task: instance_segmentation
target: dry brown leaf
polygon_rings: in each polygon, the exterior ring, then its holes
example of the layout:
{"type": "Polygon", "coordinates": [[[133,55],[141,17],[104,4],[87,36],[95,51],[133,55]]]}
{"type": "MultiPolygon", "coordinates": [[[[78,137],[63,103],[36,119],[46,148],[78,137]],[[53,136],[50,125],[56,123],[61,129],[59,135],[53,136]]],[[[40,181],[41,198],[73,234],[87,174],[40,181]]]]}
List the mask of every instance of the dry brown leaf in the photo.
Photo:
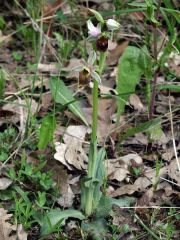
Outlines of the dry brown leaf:
{"type": "Polygon", "coordinates": [[[9,220],[11,218],[12,214],[7,214],[7,211],[5,209],[1,208],[0,209],[0,240],[15,240],[17,239],[16,236],[9,236],[11,232],[16,230],[16,226],[9,223],[6,221],[9,220]]]}
{"type": "Polygon", "coordinates": [[[13,181],[11,179],[3,177],[4,178],[0,178],[0,190],[4,190],[8,188],[12,183],[13,181]]]}
{"type": "Polygon", "coordinates": [[[125,185],[119,188],[114,192],[111,194],[111,197],[115,197],[123,195],[128,194],[130,195],[139,190],[139,187],[137,185],[133,185],[132,183],[132,185],[128,184],[129,185],[125,185]]]}
{"type": "Polygon", "coordinates": [[[19,240],[27,240],[28,235],[25,231],[21,223],[20,225],[18,225],[17,233],[18,239],[19,240]]]}
{"type": "Polygon", "coordinates": [[[108,179],[115,180],[119,181],[120,182],[124,180],[130,172],[129,173],[128,167],[135,163],[138,165],[142,164],[142,159],[139,155],[135,154],[129,154],[122,157],[117,158],[119,159],[110,159],[105,161],[105,165],[107,169],[107,171],[108,179]]]}
{"type": "Polygon", "coordinates": [[[180,172],[178,168],[177,161],[175,160],[173,160],[168,167],[168,174],[170,178],[176,181],[179,186],[180,186],[180,172]]]}
{"type": "Polygon", "coordinates": [[[143,162],[141,157],[137,154],[128,154],[126,155],[118,158],[120,159],[120,160],[124,162],[124,164],[129,165],[131,165],[133,161],[137,164],[142,164],[142,162],[143,162]]]}
{"type": "Polygon", "coordinates": [[[153,197],[153,193],[154,193],[152,188],[148,189],[138,201],[137,204],[137,206],[142,206],[140,207],[144,206],[148,206],[150,202],[153,197]]]}
{"type": "Polygon", "coordinates": [[[22,136],[24,133],[27,120],[29,111],[30,111],[30,114],[34,115],[37,110],[38,106],[38,104],[33,98],[32,100],[30,99],[22,100],[22,99],[18,97],[18,100],[16,100],[13,102],[6,104],[3,106],[3,110],[7,110],[12,112],[16,114],[11,118],[11,122],[16,123],[20,121],[20,130],[22,136]],[[30,108],[30,110],[27,109],[30,108]]]}
{"type": "Polygon", "coordinates": [[[57,63],[53,63],[45,64],[39,63],[38,66],[38,68],[37,68],[39,72],[41,72],[53,74],[58,74],[60,70],[60,69],[57,65],[57,63]]]}
{"type": "Polygon", "coordinates": [[[108,42],[108,50],[110,51],[114,50],[117,46],[117,43],[110,40],[108,42]]]}
{"type": "MultiPolygon", "coordinates": [[[[100,100],[99,98],[98,109],[98,125],[97,134],[98,142],[101,143],[105,140],[108,134],[113,128],[112,118],[114,113],[116,109],[116,103],[115,99],[105,99],[101,98],[100,100]]],[[[83,108],[84,114],[85,112],[86,118],[87,120],[90,125],[92,124],[92,108],[83,108]]],[[[91,105],[92,105],[92,97],[88,95],[88,99],[91,105]]]]}
{"type": "Polygon", "coordinates": [[[140,112],[146,111],[145,110],[145,108],[140,99],[136,94],[131,94],[130,97],[129,102],[134,108],[134,109],[139,111],[140,112]]]}
{"type": "Polygon", "coordinates": [[[120,56],[128,45],[129,43],[129,41],[125,41],[123,42],[118,45],[117,46],[116,48],[109,52],[108,56],[107,57],[106,64],[112,66],[110,65],[115,65],[118,61],[120,56]]]}
{"type": "Polygon", "coordinates": [[[80,59],[72,58],[71,59],[67,67],[63,68],[63,72],[64,71],[68,72],[67,78],[74,78],[78,79],[79,77],[79,73],[74,71],[72,71],[72,69],[80,65],[82,65],[82,63],[80,59]]]}
{"type": "Polygon", "coordinates": [[[68,208],[72,206],[73,202],[73,200],[75,196],[69,184],[68,187],[64,193],[61,191],[61,197],[57,200],[58,204],[64,207],[64,208],[68,208]]]}
{"type": "Polygon", "coordinates": [[[100,94],[116,94],[116,90],[109,87],[102,85],[100,85],[98,86],[100,94]]]}
{"type": "Polygon", "coordinates": [[[160,177],[165,177],[163,176],[167,175],[167,171],[168,167],[164,167],[160,169],[158,176],[156,176],[156,170],[154,169],[149,170],[144,173],[144,177],[140,177],[132,184],[125,185],[117,189],[111,196],[116,197],[116,196],[120,196],[126,194],[132,194],[137,191],[144,191],[147,187],[160,180],[160,177]]]}
{"type": "Polygon", "coordinates": [[[0,44],[5,43],[7,43],[11,41],[12,39],[12,38],[11,34],[6,36],[4,35],[3,34],[1,30],[0,31],[0,44]]]}
{"type": "Polygon", "coordinates": [[[88,132],[88,128],[82,125],[80,126],[69,126],[66,130],[64,136],[64,144],[62,143],[56,143],[56,154],[55,152],[54,158],[62,163],[67,166],[70,171],[71,169],[72,171],[73,167],[80,170],[88,168],[87,167],[88,158],[82,146],[82,144],[85,138],[86,133],[88,132]]]}
{"type": "Polygon", "coordinates": [[[123,163],[119,160],[117,159],[114,159],[110,160],[106,160],[105,163],[105,167],[106,165],[108,179],[115,180],[116,180],[120,182],[124,180],[129,172],[127,168],[127,165],[125,164],[121,164],[123,163]]]}

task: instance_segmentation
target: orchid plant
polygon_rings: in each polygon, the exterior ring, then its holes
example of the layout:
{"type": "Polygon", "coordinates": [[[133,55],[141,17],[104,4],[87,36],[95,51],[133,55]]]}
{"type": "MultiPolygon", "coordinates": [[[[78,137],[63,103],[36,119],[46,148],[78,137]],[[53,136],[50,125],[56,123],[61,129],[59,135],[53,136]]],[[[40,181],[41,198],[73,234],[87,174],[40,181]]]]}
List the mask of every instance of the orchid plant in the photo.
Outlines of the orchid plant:
{"type": "Polygon", "coordinates": [[[104,67],[107,54],[108,44],[108,40],[111,35],[112,31],[119,29],[120,25],[119,23],[112,19],[104,20],[101,14],[94,10],[90,9],[98,21],[97,27],[94,25],[91,20],[87,20],[88,34],[88,40],[92,41],[92,47],[94,48],[90,53],[87,63],[83,60],[81,66],[77,66],[75,70],[79,72],[79,83],[88,83],[93,78],[93,105],[92,128],[92,132],[90,145],[88,167],[88,171],[87,176],[82,180],[81,189],[81,207],[87,216],[90,216],[97,208],[102,197],[101,187],[104,181],[106,176],[103,162],[105,155],[105,149],[101,148],[98,152],[97,145],[97,134],[98,100],[98,84],[101,84],[101,77],[104,67]],[[98,61],[98,67],[93,65],[98,61]],[[100,53],[98,59],[98,52],[100,53]]]}

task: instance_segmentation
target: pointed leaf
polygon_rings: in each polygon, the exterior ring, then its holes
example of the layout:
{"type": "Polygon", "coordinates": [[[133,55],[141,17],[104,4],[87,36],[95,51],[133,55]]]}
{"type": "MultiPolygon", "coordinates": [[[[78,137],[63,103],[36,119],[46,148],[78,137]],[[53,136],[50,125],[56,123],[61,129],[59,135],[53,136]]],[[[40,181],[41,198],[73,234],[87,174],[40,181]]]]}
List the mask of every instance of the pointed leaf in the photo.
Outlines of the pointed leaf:
{"type": "Polygon", "coordinates": [[[55,102],[59,103],[63,105],[68,105],[68,108],[78,117],[88,126],[88,124],[84,114],[81,108],[80,107],[79,103],[75,101],[75,98],[74,98],[72,93],[66,86],[62,80],[60,80],[56,77],[52,77],[50,80],[50,89],[52,94],[55,101],[55,102]]]}
{"type": "Polygon", "coordinates": [[[56,225],[63,225],[65,224],[65,220],[71,217],[74,218],[81,220],[82,220],[86,217],[79,211],[70,209],[71,210],[66,210],[62,211],[59,209],[54,209],[50,211],[50,212],[45,215],[41,221],[41,235],[43,236],[53,232],[57,229],[54,228],[59,227],[56,225]]]}
{"type": "Polygon", "coordinates": [[[39,139],[38,145],[38,149],[42,149],[41,150],[46,148],[48,143],[53,139],[53,136],[56,125],[55,117],[53,116],[47,116],[43,118],[42,123],[40,128],[39,139]]]}

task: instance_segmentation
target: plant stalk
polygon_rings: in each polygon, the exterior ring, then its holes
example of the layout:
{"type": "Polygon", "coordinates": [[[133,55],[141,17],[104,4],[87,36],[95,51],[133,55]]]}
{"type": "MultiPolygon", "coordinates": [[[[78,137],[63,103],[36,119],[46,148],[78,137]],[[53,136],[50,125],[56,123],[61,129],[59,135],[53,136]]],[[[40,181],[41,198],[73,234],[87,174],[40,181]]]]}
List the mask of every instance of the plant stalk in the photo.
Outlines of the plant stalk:
{"type": "MultiPolygon", "coordinates": [[[[97,156],[97,136],[98,116],[98,84],[97,80],[94,80],[93,93],[93,106],[92,125],[92,131],[90,149],[89,154],[88,173],[88,179],[89,177],[92,181],[96,176],[96,172],[97,156]]],[[[93,203],[94,187],[94,183],[90,181],[90,185],[87,190],[86,200],[85,211],[86,216],[87,216],[91,215],[94,209],[93,208],[93,203]]],[[[99,63],[99,75],[101,75],[103,71],[107,54],[106,51],[104,54],[104,52],[100,54],[99,63]]]]}

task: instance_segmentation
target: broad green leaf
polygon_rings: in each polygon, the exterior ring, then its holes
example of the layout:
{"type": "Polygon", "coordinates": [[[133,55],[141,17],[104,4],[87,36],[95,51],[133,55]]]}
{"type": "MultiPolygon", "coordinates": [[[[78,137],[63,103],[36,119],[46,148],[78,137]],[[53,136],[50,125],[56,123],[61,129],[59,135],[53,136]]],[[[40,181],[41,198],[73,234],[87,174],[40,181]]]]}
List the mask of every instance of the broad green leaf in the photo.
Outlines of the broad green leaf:
{"type": "Polygon", "coordinates": [[[46,148],[48,143],[51,141],[52,141],[54,132],[56,125],[56,121],[54,116],[47,116],[45,117],[44,117],[41,124],[39,136],[38,149],[42,149],[41,150],[46,148]]]}
{"type": "Polygon", "coordinates": [[[72,209],[62,211],[59,209],[53,209],[42,218],[41,223],[41,235],[43,236],[48,234],[51,233],[56,230],[55,227],[58,227],[57,224],[59,225],[63,225],[65,224],[65,220],[71,217],[74,218],[81,220],[83,220],[85,217],[80,211],[76,210],[70,210],[72,209]]]}
{"type": "Polygon", "coordinates": [[[98,218],[107,217],[110,213],[112,210],[113,205],[115,205],[119,207],[129,207],[136,202],[134,197],[130,197],[126,196],[125,197],[121,197],[118,199],[107,197],[109,196],[102,195],[101,200],[100,198],[99,204],[96,211],[96,217],[98,218]]]}
{"type": "Polygon", "coordinates": [[[68,108],[78,117],[88,126],[88,124],[84,114],[78,103],[73,96],[72,92],[67,88],[63,81],[59,79],[56,77],[52,77],[50,80],[50,89],[52,94],[55,101],[55,102],[59,103],[63,105],[68,105],[68,108]]]}
{"type": "Polygon", "coordinates": [[[121,135],[120,140],[120,142],[124,141],[127,138],[136,134],[140,132],[144,132],[154,127],[155,126],[160,124],[160,119],[158,118],[151,120],[144,123],[139,124],[137,127],[135,127],[128,129],[125,133],[121,135]]]}
{"type": "Polygon", "coordinates": [[[139,65],[139,58],[141,50],[139,48],[132,46],[128,46],[125,50],[121,58],[120,59],[118,67],[117,80],[117,91],[119,95],[120,95],[122,99],[119,99],[117,103],[118,109],[118,120],[120,116],[124,111],[125,105],[127,100],[129,99],[130,93],[135,91],[136,86],[139,82],[142,71],[139,65]]]}

